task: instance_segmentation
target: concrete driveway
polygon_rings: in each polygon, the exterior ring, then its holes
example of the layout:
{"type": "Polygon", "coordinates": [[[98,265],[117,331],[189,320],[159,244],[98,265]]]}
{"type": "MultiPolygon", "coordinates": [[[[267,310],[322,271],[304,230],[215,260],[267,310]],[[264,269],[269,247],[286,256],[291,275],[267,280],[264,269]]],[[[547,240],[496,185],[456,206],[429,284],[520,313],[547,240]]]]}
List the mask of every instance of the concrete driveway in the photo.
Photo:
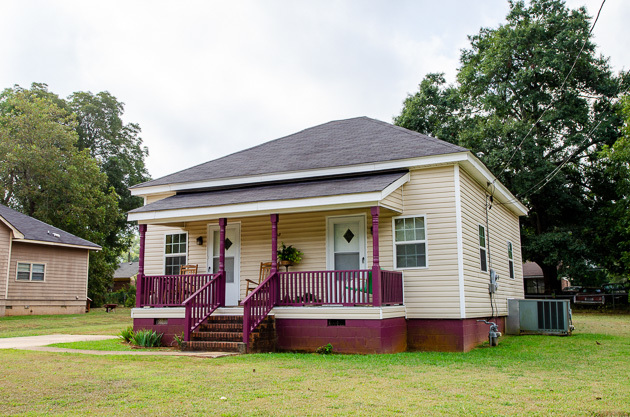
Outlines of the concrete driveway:
{"type": "Polygon", "coordinates": [[[64,343],[84,341],[92,341],[116,338],[116,336],[100,335],[79,335],[57,334],[52,335],[32,336],[26,337],[0,338],[0,349],[26,349],[34,347],[39,347],[57,343],[64,343]]]}
{"type": "Polygon", "coordinates": [[[58,343],[65,343],[83,341],[90,341],[110,339],[114,339],[118,336],[100,335],[80,335],[54,334],[49,335],[7,338],[0,338],[0,349],[14,349],[53,352],[76,353],[98,355],[139,355],[146,356],[150,355],[167,356],[187,356],[207,358],[213,358],[236,355],[236,353],[220,352],[168,351],[162,351],[146,349],[140,349],[136,351],[101,351],[50,347],[46,345],[58,343]]]}

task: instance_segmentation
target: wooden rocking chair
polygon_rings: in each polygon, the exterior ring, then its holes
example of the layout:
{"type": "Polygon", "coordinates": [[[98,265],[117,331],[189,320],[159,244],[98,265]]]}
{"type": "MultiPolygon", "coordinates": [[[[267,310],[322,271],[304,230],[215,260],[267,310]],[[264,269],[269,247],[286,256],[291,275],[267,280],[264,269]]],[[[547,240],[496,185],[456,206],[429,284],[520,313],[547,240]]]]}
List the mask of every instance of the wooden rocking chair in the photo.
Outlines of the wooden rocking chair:
{"type": "MultiPolygon", "coordinates": [[[[180,299],[181,303],[194,293],[194,285],[192,282],[188,282],[184,277],[180,277],[178,291],[179,289],[180,299]]],[[[198,268],[198,264],[190,264],[188,265],[182,265],[180,268],[180,275],[197,275],[198,268]]]]}
{"type": "Polygon", "coordinates": [[[260,268],[259,277],[258,281],[251,280],[246,278],[247,284],[247,288],[245,296],[246,298],[249,292],[255,290],[269,275],[271,271],[272,266],[272,262],[261,262],[260,268]]]}

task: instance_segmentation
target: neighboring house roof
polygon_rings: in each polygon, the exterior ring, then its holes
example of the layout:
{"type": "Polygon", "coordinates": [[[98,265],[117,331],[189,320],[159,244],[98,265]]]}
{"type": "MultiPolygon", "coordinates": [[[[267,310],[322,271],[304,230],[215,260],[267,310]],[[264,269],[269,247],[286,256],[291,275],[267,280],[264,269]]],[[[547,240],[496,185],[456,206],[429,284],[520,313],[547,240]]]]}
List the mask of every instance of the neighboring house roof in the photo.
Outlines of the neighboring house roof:
{"type": "Polygon", "coordinates": [[[114,279],[123,279],[127,278],[128,279],[138,274],[139,268],[139,262],[124,262],[119,264],[119,266],[114,273],[114,279]]]}
{"type": "MultiPolygon", "coordinates": [[[[258,202],[302,199],[332,196],[369,193],[379,192],[379,198],[371,197],[373,199],[381,199],[381,192],[399,180],[407,181],[408,172],[394,172],[355,176],[342,178],[330,178],[314,180],[251,186],[232,189],[222,189],[191,193],[181,193],[152,203],[131,211],[130,213],[140,213],[169,210],[230,205],[258,202]]],[[[313,202],[305,202],[307,206],[313,202]]]]}
{"type": "Polygon", "coordinates": [[[306,129],[296,133],[214,160],[150,181],[131,187],[131,189],[178,183],[198,182],[223,178],[308,170],[396,160],[469,151],[468,149],[406,129],[366,117],[359,117],[350,119],[334,121],[306,129]]]}
{"type": "Polygon", "coordinates": [[[16,240],[20,240],[37,243],[50,244],[65,246],[79,247],[96,250],[101,250],[100,246],[55,227],[0,204],[0,220],[13,230],[16,240]]]}
{"type": "Polygon", "coordinates": [[[541,268],[538,264],[534,262],[529,261],[524,263],[523,264],[523,274],[524,278],[540,278],[545,277],[541,268]]]}

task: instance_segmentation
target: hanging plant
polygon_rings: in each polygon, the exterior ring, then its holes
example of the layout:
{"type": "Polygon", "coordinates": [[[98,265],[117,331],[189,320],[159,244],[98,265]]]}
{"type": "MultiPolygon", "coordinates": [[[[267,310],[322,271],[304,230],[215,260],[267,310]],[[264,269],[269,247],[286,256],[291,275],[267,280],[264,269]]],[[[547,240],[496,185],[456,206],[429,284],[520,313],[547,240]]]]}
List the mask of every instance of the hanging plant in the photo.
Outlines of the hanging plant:
{"type": "Polygon", "coordinates": [[[281,263],[285,263],[289,265],[296,264],[300,262],[302,258],[303,253],[291,245],[287,246],[282,241],[281,249],[277,251],[278,259],[281,263]]]}

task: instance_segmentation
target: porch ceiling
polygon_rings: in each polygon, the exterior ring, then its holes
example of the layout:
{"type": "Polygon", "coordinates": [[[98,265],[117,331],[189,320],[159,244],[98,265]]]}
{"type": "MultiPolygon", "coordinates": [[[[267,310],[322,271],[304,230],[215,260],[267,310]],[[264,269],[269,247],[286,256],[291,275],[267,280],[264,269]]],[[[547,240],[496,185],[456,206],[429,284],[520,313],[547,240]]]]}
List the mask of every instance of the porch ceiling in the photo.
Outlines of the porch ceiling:
{"type": "Polygon", "coordinates": [[[305,211],[315,211],[323,209],[365,207],[375,205],[409,180],[409,173],[399,171],[340,178],[328,178],[306,181],[288,182],[237,188],[208,190],[196,192],[182,193],[149,204],[129,212],[129,220],[149,222],[153,220],[176,221],[232,215],[256,215],[260,214],[305,211]]]}

